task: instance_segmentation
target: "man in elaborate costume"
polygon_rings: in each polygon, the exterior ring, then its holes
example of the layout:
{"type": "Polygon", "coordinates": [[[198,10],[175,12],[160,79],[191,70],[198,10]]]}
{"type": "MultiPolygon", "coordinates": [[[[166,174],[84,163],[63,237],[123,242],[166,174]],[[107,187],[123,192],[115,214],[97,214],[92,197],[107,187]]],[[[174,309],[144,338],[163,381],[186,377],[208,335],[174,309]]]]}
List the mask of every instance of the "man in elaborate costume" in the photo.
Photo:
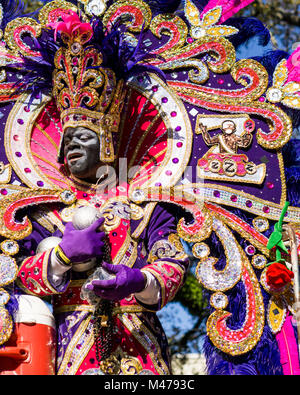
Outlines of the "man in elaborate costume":
{"type": "MultiPolygon", "coordinates": [[[[47,242],[52,242],[54,236],[61,236],[61,231],[51,233],[34,222],[32,234],[21,243],[24,252],[39,246],[40,241],[45,251],[24,260],[20,267],[19,279],[25,292],[39,296],[54,295],[54,311],[58,324],[58,374],[96,374],[99,361],[103,373],[169,374],[170,370],[168,359],[166,339],[154,312],[164,306],[175,294],[182,284],[187,266],[187,259],[182,249],[178,248],[178,237],[176,233],[176,220],[169,208],[159,205],[147,205],[142,208],[128,203],[126,187],[116,186],[116,193],[108,191],[108,195],[87,193],[77,190],[77,205],[100,207],[99,218],[86,229],[77,230],[70,221],[65,228],[61,241],[56,248],[47,249],[47,242]],[[112,279],[100,281],[95,269],[96,262],[92,258],[97,258],[104,268],[115,275],[112,279]],[[99,306],[97,311],[93,305],[97,296],[102,299],[113,301],[108,305],[99,306]],[[105,237],[109,238],[111,249],[108,255],[105,249],[105,237]],[[93,295],[86,298],[88,287],[93,295]],[[106,232],[99,230],[103,222],[106,232]],[[103,262],[111,258],[113,265],[103,262]],[[95,332],[95,325],[99,325],[99,333],[95,332]],[[101,199],[105,200],[102,206],[98,206],[101,199]]],[[[99,153],[99,141],[95,132],[82,128],[68,128],[63,142],[65,155],[70,166],[70,172],[75,165],[82,178],[87,174],[85,179],[92,179],[92,166],[96,170],[100,163],[99,158],[93,152],[99,153]],[[85,171],[87,161],[89,165],[85,171]]],[[[71,218],[70,209],[54,210],[50,206],[44,213],[44,219],[54,214],[59,229],[63,229],[66,222],[64,210],[68,210],[67,217],[71,218]]],[[[79,226],[86,220],[87,213],[83,212],[79,226]]]]}
{"type": "MultiPolygon", "coordinates": [[[[102,171],[115,161],[116,142],[122,108],[124,104],[125,89],[122,80],[118,80],[113,70],[102,66],[102,60],[107,54],[91,44],[91,39],[94,33],[90,24],[81,22],[77,14],[71,10],[66,10],[62,17],[63,21],[52,24],[50,35],[61,36],[64,45],[55,52],[54,64],[56,68],[53,74],[53,94],[60,112],[60,120],[63,131],[59,145],[58,159],[70,179],[79,185],[67,194],[71,207],[58,206],[49,204],[40,209],[33,208],[25,212],[32,220],[32,232],[19,243],[20,250],[17,259],[20,264],[17,284],[27,294],[42,297],[53,295],[54,311],[57,324],[57,375],[89,374],[152,374],[165,375],[171,372],[166,337],[155,313],[173,298],[182,285],[189,262],[176,233],[176,216],[166,204],[152,203],[138,206],[129,201],[127,181],[109,180],[109,174],[102,171]],[[105,184],[107,188],[101,191],[101,184],[105,184]],[[31,256],[24,258],[31,250],[31,256]]],[[[39,76],[33,84],[38,83],[39,76]]]]}
{"type": "Polygon", "coordinates": [[[298,337],[295,328],[299,298],[298,264],[300,211],[297,184],[299,176],[291,161],[291,140],[294,127],[299,126],[300,93],[299,48],[291,55],[278,51],[270,51],[270,33],[258,20],[230,17],[253,1],[185,0],[179,10],[180,0],[99,0],[74,2],[55,0],[45,4],[34,18],[17,18],[14,6],[2,21],[0,97],[4,146],[1,151],[0,194],[0,287],[0,356],[12,339],[15,294],[25,292],[40,296],[54,295],[54,310],[58,324],[58,374],[99,374],[104,373],[169,374],[165,337],[154,312],[171,300],[183,282],[188,261],[180,240],[188,246],[197,264],[190,269],[205,290],[209,308],[204,348],[208,374],[299,374],[298,337]],[[252,37],[261,43],[259,57],[249,51],[252,37]],[[125,166],[115,158],[126,158],[130,172],[129,180],[121,174],[125,166]],[[246,59],[237,59],[244,46],[247,50],[246,59]],[[115,171],[111,171],[112,163],[120,176],[115,184],[115,171]],[[185,220],[181,210],[188,212],[185,220]]]}

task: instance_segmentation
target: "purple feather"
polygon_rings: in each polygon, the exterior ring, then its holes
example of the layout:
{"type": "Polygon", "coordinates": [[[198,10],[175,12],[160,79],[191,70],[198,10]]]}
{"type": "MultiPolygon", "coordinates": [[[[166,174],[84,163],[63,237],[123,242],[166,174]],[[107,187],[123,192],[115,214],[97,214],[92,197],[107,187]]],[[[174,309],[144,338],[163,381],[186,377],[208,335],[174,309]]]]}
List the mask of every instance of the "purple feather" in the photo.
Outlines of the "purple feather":
{"type": "Polygon", "coordinates": [[[0,26],[2,29],[12,20],[24,14],[25,5],[23,1],[21,0],[1,0],[1,4],[3,11],[3,18],[0,26]]]}
{"type": "Polygon", "coordinates": [[[268,29],[262,22],[255,18],[250,18],[241,17],[237,18],[231,18],[226,21],[227,25],[235,27],[239,30],[238,33],[228,38],[236,48],[237,47],[242,44],[254,37],[259,37],[259,44],[265,47],[269,43],[271,39],[271,35],[268,29]]]}
{"type": "Polygon", "coordinates": [[[157,74],[163,81],[166,81],[165,73],[158,68],[148,63],[152,59],[162,59],[161,56],[149,53],[145,49],[142,44],[144,36],[142,30],[138,38],[138,43],[134,45],[128,41],[126,25],[122,25],[120,21],[113,25],[110,31],[105,31],[101,21],[95,18],[93,21],[93,27],[94,35],[91,44],[96,45],[103,54],[104,57],[103,66],[113,69],[119,79],[127,79],[131,76],[149,72],[157,74]]]}
{"type": "Polygon", "coordinates": [[[54,69],[54,58],[56,53],[59,48],[57,44],[54,41],[54,31],[47,28],[39,39],[34,39],[34,43],[32,47],[40,52],[40,56],[36,57],[26,57],[21,55],[22,63],[10,64],[10,68],[18,69],[19,73],[23,74],[23,79],[15,84],[15,93],[22,93],[26,91],[31,92],[31,97],[28,105],[32,104],[33,98],[41,98],[41,94],[50,94],[52,87],[52,76],[54,69]]]}

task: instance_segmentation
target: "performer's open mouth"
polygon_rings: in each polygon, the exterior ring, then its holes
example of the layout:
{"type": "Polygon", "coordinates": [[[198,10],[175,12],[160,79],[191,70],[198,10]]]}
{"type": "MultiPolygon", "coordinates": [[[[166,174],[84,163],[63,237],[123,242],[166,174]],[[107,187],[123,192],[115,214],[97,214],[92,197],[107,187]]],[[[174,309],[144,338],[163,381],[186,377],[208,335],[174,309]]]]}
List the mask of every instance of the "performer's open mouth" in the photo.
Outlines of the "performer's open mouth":
{"type": "Polygon", "coordinates": [[[76,153],[70,153],[67,158],[69,163],[73,163],[82,158],[83,156],[83,154],[78,152],[74,152],[76,153]]]}

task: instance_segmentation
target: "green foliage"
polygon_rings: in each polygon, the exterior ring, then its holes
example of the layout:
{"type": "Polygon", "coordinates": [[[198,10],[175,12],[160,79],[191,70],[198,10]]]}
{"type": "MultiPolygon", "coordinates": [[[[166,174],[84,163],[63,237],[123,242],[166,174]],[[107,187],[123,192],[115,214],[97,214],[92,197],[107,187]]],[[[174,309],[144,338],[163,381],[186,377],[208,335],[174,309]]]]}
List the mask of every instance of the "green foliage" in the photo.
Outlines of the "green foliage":
{"type": "Polygon", "coordinates": [[[203,296],[203,290],[201,286],[195,277],[192,273],[188,273],[184,286],[182,288],[178,293],[175,300],[180,302],[184,306],[188,308],[189,312],[193,315],[197,316],[201,315],[203,318],[207,315],[206,310],[207,302],[203,296]]]}

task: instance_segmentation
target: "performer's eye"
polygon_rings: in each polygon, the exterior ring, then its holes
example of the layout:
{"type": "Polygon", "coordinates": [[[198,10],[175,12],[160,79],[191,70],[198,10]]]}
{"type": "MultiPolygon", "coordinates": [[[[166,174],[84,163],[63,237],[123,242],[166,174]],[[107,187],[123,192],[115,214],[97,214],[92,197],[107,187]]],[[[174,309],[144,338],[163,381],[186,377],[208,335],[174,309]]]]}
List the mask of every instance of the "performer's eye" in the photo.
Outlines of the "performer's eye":
{"type": "Polygon", "coordinates": [[[80,140],[85,141],[89,140],[91,137],[92,136],[86,135],[82,135],[81,137],[80,135],[80,140]]]}

